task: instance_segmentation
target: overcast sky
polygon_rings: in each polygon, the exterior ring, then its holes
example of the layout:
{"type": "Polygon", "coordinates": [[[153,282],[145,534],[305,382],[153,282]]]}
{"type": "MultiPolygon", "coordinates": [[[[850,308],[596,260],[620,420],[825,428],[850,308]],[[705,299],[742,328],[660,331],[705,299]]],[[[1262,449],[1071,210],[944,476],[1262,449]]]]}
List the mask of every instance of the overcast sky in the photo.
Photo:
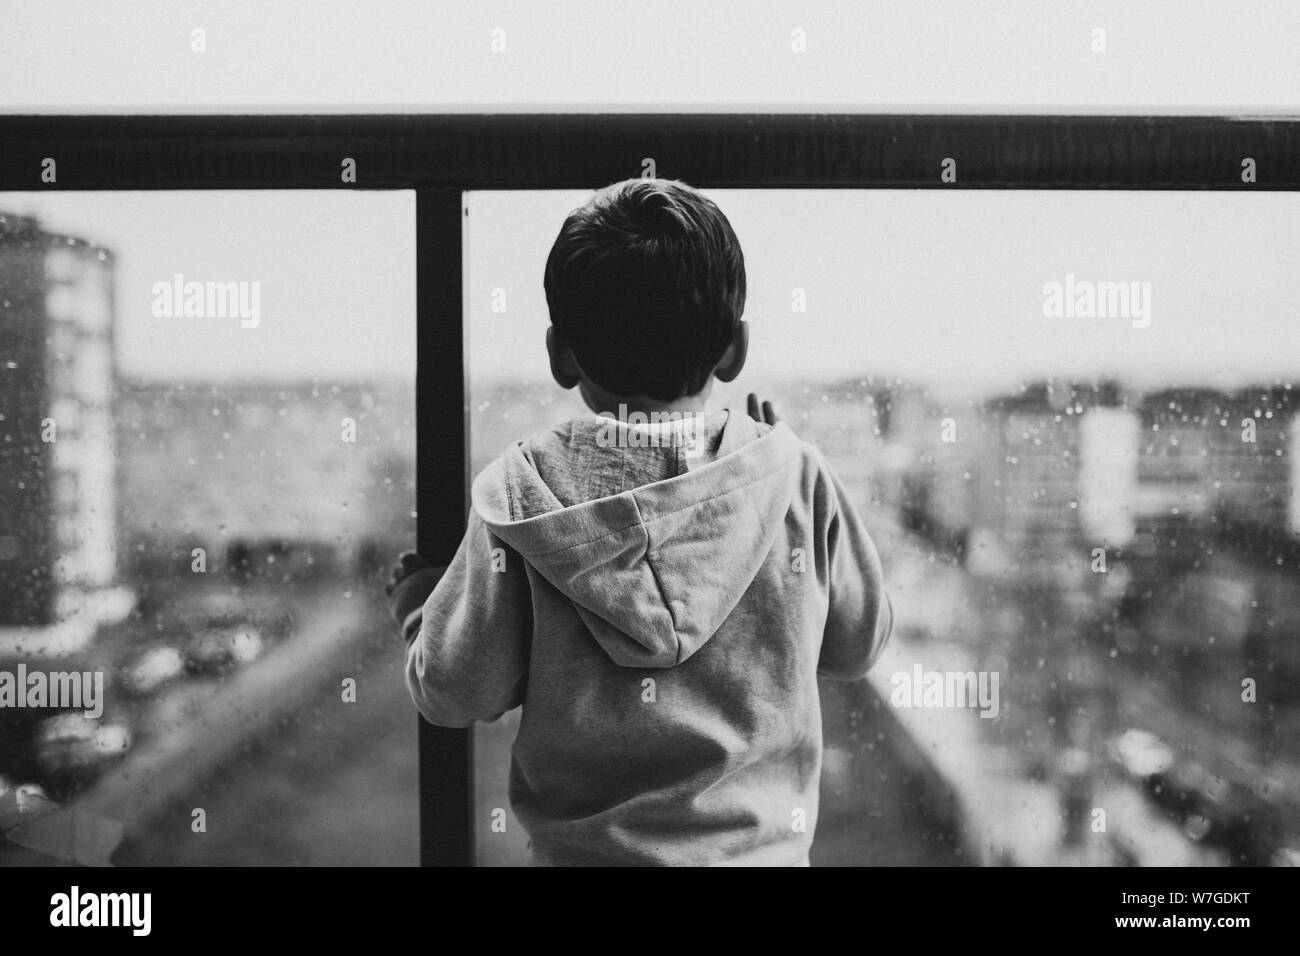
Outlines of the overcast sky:
{"type": "Polygon", "coordinates": [[[155,378],[282,379],[311,375],[325,378],[414,377],[415,320],[414,195],[411,191],[334,191],[220,192],[0,193],[0,210],[37,215],[46,229],[94,241],[111,249],[117,258],[116,343],[119,369],[126,374],[155,378]],[[171,281],[177,272],[187,281],[260,282],[261,318],[256,328],[242,328],[239,319],[154,317],[152,285],[171,281]]]}
{"type": "Polygon", "coordinates": [[[89,0],[0,0],[0,112],[135,112],[564,110],[917,110],[951,112],[1129,112],[1236,113],[1300,111],[1300,72],[1293,68],[1300,45],[1300,5],[1291,0],[1002,0],[993,4],[954,0],[788,0],[781,2],[666,0],[386,0],[381,5],[344,0],[132,0],[128,4],[89,0]],[[193,51],[195,29],[204,30],[203,53],[193,51]],[[1096,30],[1104,31],[1104,51],[1096,49],[1096,30]]]}

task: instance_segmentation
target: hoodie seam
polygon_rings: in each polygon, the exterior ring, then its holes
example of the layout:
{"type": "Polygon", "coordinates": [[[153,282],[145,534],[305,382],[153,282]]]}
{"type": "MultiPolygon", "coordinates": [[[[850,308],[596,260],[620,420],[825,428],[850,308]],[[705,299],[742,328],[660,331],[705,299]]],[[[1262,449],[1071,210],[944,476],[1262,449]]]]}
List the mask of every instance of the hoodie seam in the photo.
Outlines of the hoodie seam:
{"type": "Polygon", "coordinates": [[[671,629],[676,642],[674,664],[680,664],[682,660],[682,644],[679,636],[674,613],[664,591],[661,580],[653,559],[648,525],[640,510],[640,506],[633,498],[633,502],[636,507],[641,529],[645,529],[645,560],[661,604],[668,614],[671,629]]]}
{"type": "MultiPolygon", "coordinates": [[[[783,470],[789,470],[797,461],[787,461],[743,484],[692,501],[682,506],[647,519],[642,517],[642,522],[647,525],[668,519],[683,512],[689,511],[707,504],[745,491],[752,486],[777,474],[783,470]]],[[[638,514],[640,514],[640,509],[638,504],[638,514]]]]}
{"type": "Polygon", "coordinates": [[[516,520],[516,508],[515,497],[513,487],[514,479],[509,468],[507,467],[503,469],[504,475],[504,486],[507,502],[507,510],[512,522],[516,520]]]}
{"type": "MultiPolygon", "coordinates": [[[[636,522],[613,529],[591,538],[583,540],[567,546],[549,551],[532,551],[524,552],[516,547],[516,551],[525,557],[532,558],[548,557],[559,554],[600,541],[604,539],[644,525],[644,521],[640,515],[638,507],[636,522]]],[[[499,532],[494,532],[500,537],[499,532]]]]}

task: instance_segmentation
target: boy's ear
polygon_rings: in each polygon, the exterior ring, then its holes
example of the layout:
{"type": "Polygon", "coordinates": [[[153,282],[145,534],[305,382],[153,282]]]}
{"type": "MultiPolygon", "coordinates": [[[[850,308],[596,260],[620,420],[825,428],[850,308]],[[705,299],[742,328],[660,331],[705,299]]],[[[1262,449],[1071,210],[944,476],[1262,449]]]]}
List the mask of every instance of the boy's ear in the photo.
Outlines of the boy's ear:
{"type": "Polygon", "coordinates": [[[731,345],[724,352],[714,371],[714,375],[720,382],[729,382],[734,380],[742,371],[746,361],[748,345],[748,324],[743,320],[738,322],[731,345]]]}
{"type": "Polygon", "coordinates": [[[546,346],[548,351],[551,374],[558,385],[564,389],[572,389],[580,383],[580,377],[578,367],[570,348],[564,343],[563,339],[553,326],[549,326],[546,333],[546,346]]]}

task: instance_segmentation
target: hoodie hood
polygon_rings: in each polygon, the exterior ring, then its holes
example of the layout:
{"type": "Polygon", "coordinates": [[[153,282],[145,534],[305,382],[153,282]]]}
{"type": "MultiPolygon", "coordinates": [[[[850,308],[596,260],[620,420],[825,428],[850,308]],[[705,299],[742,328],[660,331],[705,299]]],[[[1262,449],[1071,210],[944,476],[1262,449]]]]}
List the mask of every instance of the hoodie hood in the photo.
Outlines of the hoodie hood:
{"type": "Polygon", "coordinates": [[[729,410],[708,418],[703,446],[683,443],[681,432],[656,432],[656,446],[645,447],[645,432],[610,418],[579,419],[510,448],[480,473],[471,487],[473,506],[488,528],[571,601],[595,640],[616,664],[637,668],[667,668],[685,661],[709,640],[739,602],[767,558],[793,500],[800,471],[801,443],[786,425],[761,426],[746,415],[729,410]],[[623,489],[648,467],[669,476],[623,489]]]}

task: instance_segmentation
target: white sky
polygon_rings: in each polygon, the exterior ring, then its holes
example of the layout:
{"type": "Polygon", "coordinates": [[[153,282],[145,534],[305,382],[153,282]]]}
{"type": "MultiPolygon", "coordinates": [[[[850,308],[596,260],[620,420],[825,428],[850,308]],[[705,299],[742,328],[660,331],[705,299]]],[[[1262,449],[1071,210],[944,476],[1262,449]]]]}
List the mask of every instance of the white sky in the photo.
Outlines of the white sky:
{"type": "Polygon", "coordinates": [[[993,3],[964,0],[788,0],[755,4],[752,0],[533,0],[387,0],[380,4],[346,0],[130,0],[0,0],[0,112],[223,112],[539,110],[820,110],[1034,112],[1300,113],[1300,5],[1292,0],[1002,0],[993,3]],[[192,30],[204,29],[206,53],[192,51],[192,30]],[[806,53],[792,51],[793,30],[805,30],[806,53]],[[1105,53],[1093,53],[1093,30],[1105,30],[1105,53]],[[492,51],[494,29],[504,30],[505,51],[492,51]]]}
{"type": "Polygon", "coordinates": [[[414,380],[415,314],[415,207],[413,191],[330,191],[128,192],[0,193],[0,210],[37,215],[45,229],[91,240],[112,249],[117,259],[116,347],[120,372],[154,378],[250,379],[399,377],[414,380]],[[178,271],[189,281],[255,281],[261,284],[261,322],[256,328],[241,328],[238,319],[155,318],[152,312],[154,282],[169,282],[178,271]]]}

